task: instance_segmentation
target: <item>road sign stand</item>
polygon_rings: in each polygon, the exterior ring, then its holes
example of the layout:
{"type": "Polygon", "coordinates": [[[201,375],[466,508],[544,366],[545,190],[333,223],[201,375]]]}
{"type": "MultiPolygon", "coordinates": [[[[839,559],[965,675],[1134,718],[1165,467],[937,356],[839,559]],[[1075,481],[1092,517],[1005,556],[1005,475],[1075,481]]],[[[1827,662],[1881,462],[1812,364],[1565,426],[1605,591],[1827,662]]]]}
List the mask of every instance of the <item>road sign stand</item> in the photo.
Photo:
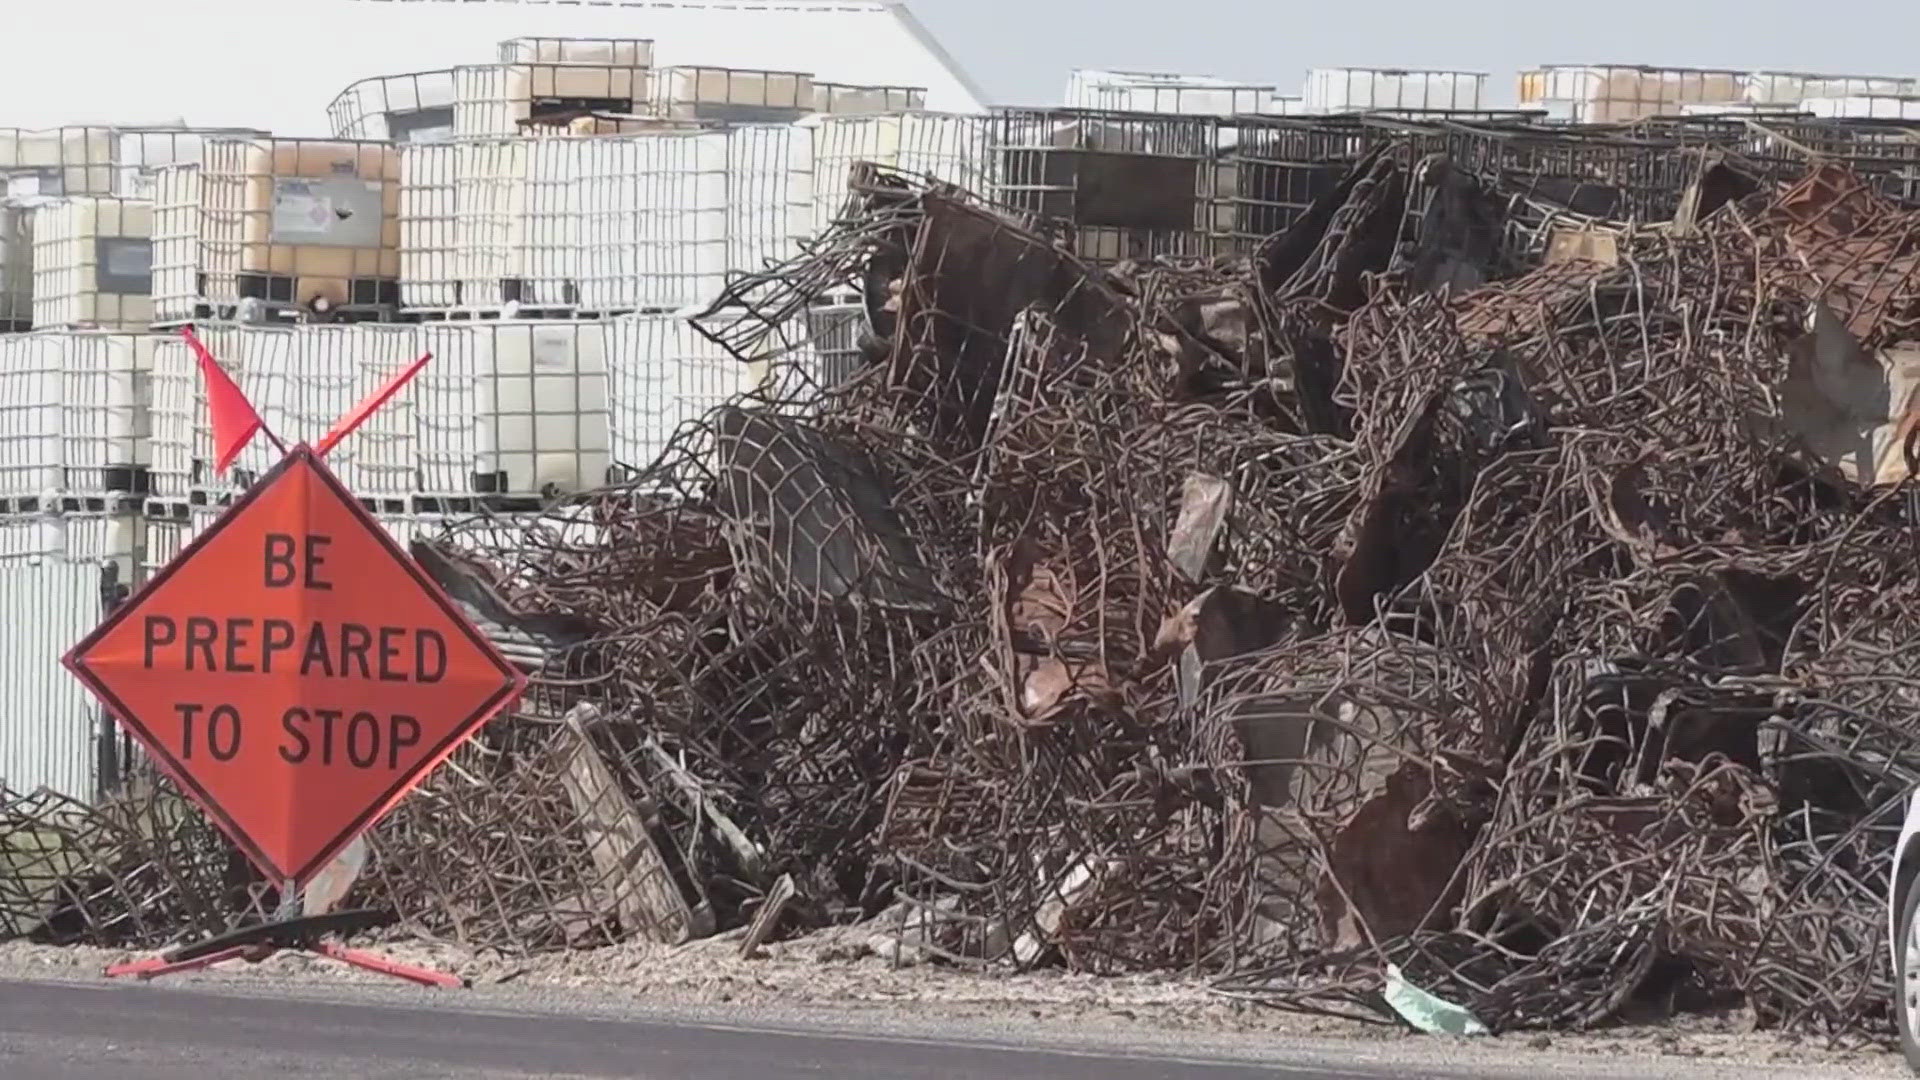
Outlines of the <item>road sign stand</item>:
{"type": "Polygon", "coordinates": [[[234,931],[189,945],[181,946],[154,957],[110,965],[102,972],[108,978],[131,977],[145,981],[169,975],[201,970],[235,958],[257,964],[282,951],[307,952],[369,971],[425,986],[453,989],[465,987],[467,982],[456,975],[394,961],[360,950],[349,948],[332,939],[337,934],[392,924],[392,914],[375,910],[358,910],[276,921],[234,931]]]}
{"type": "MultiPolygon", "coordinates": [[[[338,936],[395,921],[390,911],[325,912],[346,894],[367,858],[362,836],[429,773],[525,690],[526,677],[472,624],[324,465],[324,456],[411,380],[431,358],[423,356],[363,399],[315,446],[286,444],[267,430],[283,458],[67,654],[63,662],[177,785],[282,893],[279,918],[105,969],[105,976],[151,979],[239,959],[257,963],[280,951],[301,951],[426,986],[464,987],[461,978],[346,947],[338,936]]],[[[220,473],[265,424],[190,329],[182,331],[201,362],[220,473]]]]}

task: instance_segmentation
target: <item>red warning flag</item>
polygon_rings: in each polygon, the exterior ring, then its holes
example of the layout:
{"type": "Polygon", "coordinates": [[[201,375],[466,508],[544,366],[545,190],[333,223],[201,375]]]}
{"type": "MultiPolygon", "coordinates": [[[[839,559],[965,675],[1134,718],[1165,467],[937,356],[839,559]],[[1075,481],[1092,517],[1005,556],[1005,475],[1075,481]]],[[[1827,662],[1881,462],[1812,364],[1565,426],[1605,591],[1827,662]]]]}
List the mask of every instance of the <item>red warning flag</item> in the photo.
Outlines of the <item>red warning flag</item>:
{"type": "Polygon", "coordinates": [[[406,368],[396,374],[360,402],[333,427],[314,447],[315,453],[324,458],[332,448],[387,402],[431,360],[432,354],[427,352],[406,368]]]}
{"type": "Polygon", "coordinates": [[[224,473],[239,453],[263,426],[263,422],[244,394],[225,372],[189,327],[183,327],[181,333],[195,353],[205,382],[216,457],[215,468],[216,474],[224,473]]]}

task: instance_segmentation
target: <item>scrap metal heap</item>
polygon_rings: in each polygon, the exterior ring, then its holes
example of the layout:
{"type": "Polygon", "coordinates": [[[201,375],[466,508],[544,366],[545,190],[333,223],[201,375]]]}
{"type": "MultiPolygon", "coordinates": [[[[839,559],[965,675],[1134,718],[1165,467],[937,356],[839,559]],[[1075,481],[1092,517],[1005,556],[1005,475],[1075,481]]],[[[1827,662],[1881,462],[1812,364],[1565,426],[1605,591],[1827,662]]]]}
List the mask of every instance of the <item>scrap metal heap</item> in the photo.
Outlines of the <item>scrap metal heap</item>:
{"type": "MultiPolygon", "coordinates": [[[[1910,497],[1920,376],[1920,221],[1840,166],[1817,165],[1786,185],[1722,156],[1700,156],[1678,218],[1653,224],[1579,221],[1490,174],[1392,144],[1366,155],[1294,224],[1241,261],[1088,268],[1048,231],[950,188],[862,165],[846,220],[793,263],[739,282],[696,324],[745,362],[768,365],[767,390],[716,410],[631,481],[528,518],[481,517],[413,552],[535,675],[523,715],[496,723],[377,828],[358,901],[396,907],[416,929],[484,946],[540,951],[644,936],[672,942],[750,924],[749,940],[864,919],[897,949],[965,964],[1202,972],[1224,992],[1275,1005],[1380,1016],[1386,966],[1500,1029],[1593,1026],[1652,1011],[1746,1003],[1766,1025],[1838,1034],[1889,1031],[1884,901],[1905,792],[1920,778],[1920,572],[1910,497]],[[864,299],[863,367],[839,385],[814,387],[795,359],[822,302],[844,289],[864,299]]],[[[43,938],[151,939],[98,913],[153,905],[165,889],[125,885],[88,920],[36,923],[43,938]]],[[[7,802],[5,828],[71,829],[60,820],[7,802]]]]}

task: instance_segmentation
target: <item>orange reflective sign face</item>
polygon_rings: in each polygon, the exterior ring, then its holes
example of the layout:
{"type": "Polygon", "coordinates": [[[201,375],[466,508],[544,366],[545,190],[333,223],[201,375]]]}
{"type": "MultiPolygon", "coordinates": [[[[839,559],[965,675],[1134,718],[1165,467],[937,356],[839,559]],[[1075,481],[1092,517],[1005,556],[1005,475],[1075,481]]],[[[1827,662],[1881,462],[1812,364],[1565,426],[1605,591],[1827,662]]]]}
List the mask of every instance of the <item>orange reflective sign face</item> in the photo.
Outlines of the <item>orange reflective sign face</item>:
{"type": "Polygon", "coordinates": [[[453,749],[519,695],[525,680],[460,613],[306,447],[299,447],[68,655],[66,664],[271,878],[302,885],[355,836],[379,819],[453,749]]]}

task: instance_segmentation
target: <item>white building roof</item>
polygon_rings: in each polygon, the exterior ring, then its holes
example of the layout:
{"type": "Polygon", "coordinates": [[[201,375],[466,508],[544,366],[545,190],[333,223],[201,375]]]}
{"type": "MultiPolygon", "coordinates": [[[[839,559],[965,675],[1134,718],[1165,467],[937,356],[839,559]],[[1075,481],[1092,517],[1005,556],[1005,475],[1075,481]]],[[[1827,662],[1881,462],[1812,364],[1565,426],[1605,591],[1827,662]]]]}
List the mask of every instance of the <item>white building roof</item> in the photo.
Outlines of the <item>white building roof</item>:
{"type": "Polygon", "coordinates": [[[318,136],[328,132],[326,106],[348,84],[370,77],[494,61],[497,41],[522,36],[644,38],[655,41],[655,63],[807,72],[829,82],[925,87],[928,109],[972,113],[986,104],[978,88],[899,0],[810,0],[678,2],[663,0],[194,0],[189,4],[94,0],[35,5],[34,17],[13,30],[8,60],[0,66],[0,127],[38,128],[83,123],[149,124],[184,119],[197,126],[251,126],[288,136],[318,136]]]}

